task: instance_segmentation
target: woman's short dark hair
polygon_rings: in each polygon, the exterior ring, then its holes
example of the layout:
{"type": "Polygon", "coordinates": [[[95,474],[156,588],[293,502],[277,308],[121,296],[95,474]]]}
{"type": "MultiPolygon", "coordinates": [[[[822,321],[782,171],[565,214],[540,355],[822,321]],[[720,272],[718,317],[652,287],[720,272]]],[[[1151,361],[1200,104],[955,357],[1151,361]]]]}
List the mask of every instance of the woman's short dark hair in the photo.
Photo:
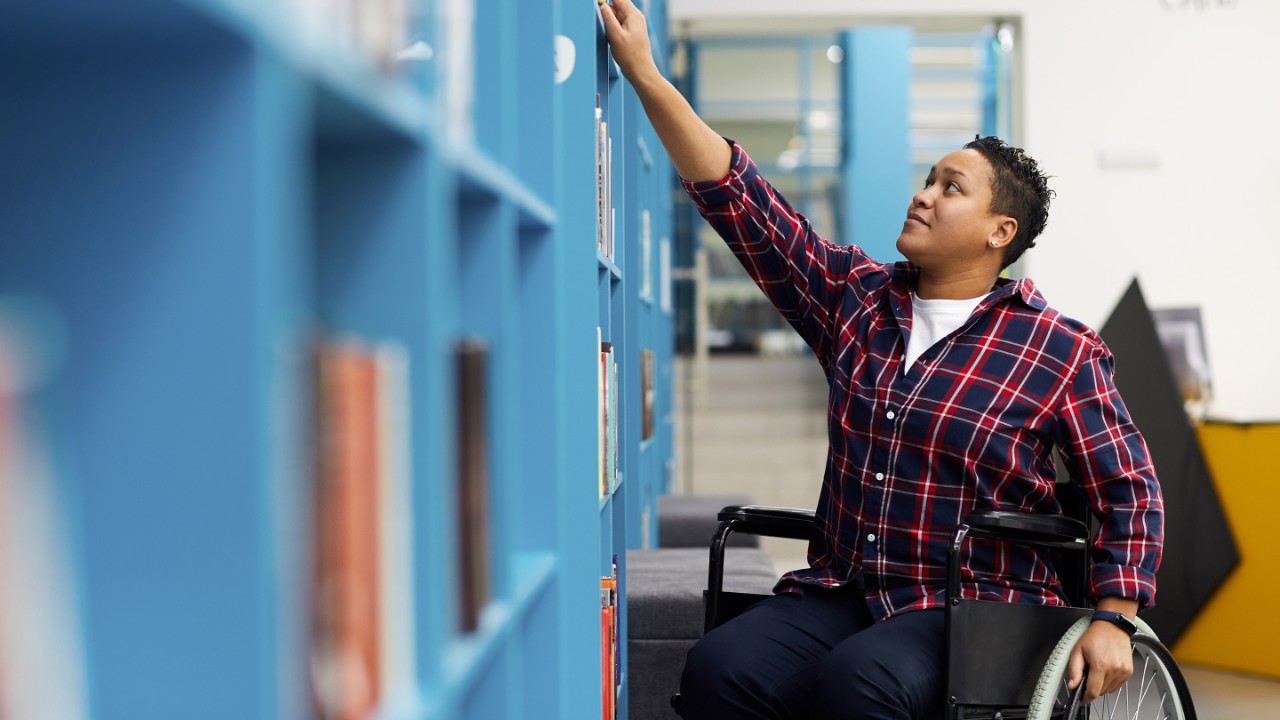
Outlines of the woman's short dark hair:
{"type": "Polygon", "coordinates": [[[1055,194],[1047,185],[1047,176],[1042,173],[1037,161],[1020,148],[1011,146],[994,136],[976,137],[963,148],[977,150],[993,168],[991,212],[1010,216],[1017,220],[1018,228],[1012,241],[1006,246],[1002,269],[1013,263],[1028,249],[1034,246],[1035,240],[1047,225],[1049,205],[1055,194]]]}

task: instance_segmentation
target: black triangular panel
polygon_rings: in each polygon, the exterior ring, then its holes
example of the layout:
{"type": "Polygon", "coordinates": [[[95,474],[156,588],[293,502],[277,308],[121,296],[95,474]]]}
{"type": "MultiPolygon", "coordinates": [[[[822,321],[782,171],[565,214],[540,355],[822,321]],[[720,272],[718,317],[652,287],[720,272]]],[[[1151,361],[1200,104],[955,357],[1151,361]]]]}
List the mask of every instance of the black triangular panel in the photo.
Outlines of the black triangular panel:
{"type": "Polygon", "coordinates": [[[1155,324],[1135,278],[1099,332],[1115,357],[1115,382],[1129,412],[1148,444],[1165,500],[1165,540],[1162,564],[1158,572],[1156,604],[1141,614],[1166,645],[1172,646],[1239,561],[1239,554],[1193,428],[1186,415],[1178,387],[1156,331],[1155,324]]]}

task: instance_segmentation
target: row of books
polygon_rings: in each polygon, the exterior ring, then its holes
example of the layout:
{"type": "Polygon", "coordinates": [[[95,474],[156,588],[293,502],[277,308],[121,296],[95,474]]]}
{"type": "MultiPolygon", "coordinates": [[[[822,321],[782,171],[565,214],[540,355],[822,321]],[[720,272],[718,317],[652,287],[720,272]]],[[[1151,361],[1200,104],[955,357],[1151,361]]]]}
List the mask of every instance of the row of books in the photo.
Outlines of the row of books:
{"type": "MultiPolygon", "coordinates": [[[[312,686],[316,716],[325,720],[352,720],[369,717],[388,693],[413,683],[412,525],[409,468],[408,358],[400,346],[390,343],[371,344],[357,339],[323,340],[316,345],[316,482],[312,648],[312,686]]],[[[487,426],[489,351],[483,340],[465,339],[456,344],[454,356],[457,442],[457,586],[458,628],[463,633],[476,631],[491,595],[490,465],[487,426]]],[[[618,481],[618,363],[612,343],[600,339],[599,386],[600,496],[615,492],[618,481]]],[[[601,593],[605,718],[615,717],[618,676],[617,626],[618,596],[615,558],[614,576],[602,578],[601,593]]],[[[642,435],[647,438],[653,434],[654,352],[641,350],[642,435]]]]}
{"type": "MultiPolygon", "coordinates": [[[[599,340],[602,332],[598,327],[597,332],[600,349],[598,369],[598,444],[599,486],[600,497],[606,497],[616,490],[620,477],[618,462],[619,448],[618,436],[619,430],[619,365],[615,356],[615,350],[612,342],[599,340]]],[[[641,440],[651,439],[655,432],[656,368],[656,356],[653,350],[643,349],[640,354],[641,408],[641,440]]]]}
{"type": "MultiPolygon", "coordinates": [[[[611,495],[617,487],[620,478],[618,466],[618,408],[618,364],[615,358],[614,348],[611,342],[599,340],[598,385],[598,440],[599,494],[602,498],[611,495]]],[[[597,327],[597,339],[601,337],[601,329],[597,327]]]]}
{"type": "Polygon", "coordinates": [[[595,113],[596,157],[596,230],[597,252],[602,256],[610,259],[614,259],[615,215],[613,195],[612,139],[609,134],[608,122],[603,119],[603,113],[600,103],[600,97],[597,92],[595,113]]]}
{"type": "Polygon", "coordinates": [[[621,681],[621,665],[618,644],[618,626],[619,598],[617,568],[617,557],[614,556],[611,576],[602,576],[600,598],[601,608],[602,674],[602,717],[606,720],[616,720],[618,713],[618,694],[621,681]]]}
{"type": "MultiPolygon", "coordinates": [[[[415,675],[410,472],[408,358],[401,345],[346,339],[321,339],[316,348],[316,490],[311,657],[313,705],[316,717],[325,720],[362,720],[371,716],[387,695],[412,687],[415,675]]],[[[457,459],[456,485],[458,630],[474,633],[491,595],[490,465],[487,432],[488,347],[482,340],[462,339],[454,347],[457,459]]]]}
{"type": "Polygon", "coordinates": [[[379,68],[390,75],[398,69],[401,54],[409,44],[411,17],[408,0],[292,0],[292,12],[295,23],[302,34],[321,47],[335,47],[367,57],[379,68]]]}
{"type": "Polygon", "coordinates": [[[406,75],[428,87],[438,83],[446,131],[451,139],[463,142],[474,142],[475,65],[477,23],[476,0],[439,0],[434,3],[423,3],[418,0],[292,0],[293,16],[301,34],[317,46],[363,57],[386,75],[406,75]],[[435,28],[435,37],[424,36],[429,28],[435,28]]]}

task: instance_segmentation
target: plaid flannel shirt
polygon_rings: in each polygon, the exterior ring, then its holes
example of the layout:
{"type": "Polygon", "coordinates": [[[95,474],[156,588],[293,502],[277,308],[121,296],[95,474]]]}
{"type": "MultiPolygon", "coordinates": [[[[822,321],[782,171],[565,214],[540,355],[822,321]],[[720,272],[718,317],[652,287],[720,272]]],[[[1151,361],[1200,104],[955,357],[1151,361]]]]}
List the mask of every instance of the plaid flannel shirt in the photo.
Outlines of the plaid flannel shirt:
{"type": "MultiPolygon", "coordinates": [[[[920,271],[909,263],[879,264],[855,246],[837,246],[819,237],[759,173],[748,155],[733,142],[729,175],[720,180],[684,184],[701,213],[728,244],[755,282],[816,353],[829,382],[828,457],[808,559],[811,567],[782,576],[776,591],[794,591],[804,584],[843,585],[861,574],[869,607],[877,621],[905,611],[943,606],[948,538],[971,510],[988,508],[1058,514],[1053,456],[1055,445],[1102,521],[1093,545],[1089,587],[1094,597],[1118,596],[1152,604],[1162,545],[1163,515],[1161,494],[1146,446],[1113,385],[1113,357],[1095,331],[1049,308],[1030,280],[1000,280],[961,327],[926,351],[904,375],[903,363],[912,321],[911,295],[920,271]]],[[[973,538],[963,554],[962,595],[968,598],[1057,605],[1065,603],[1057,576],[1044,552],[1009,543],[973,538]]]]}

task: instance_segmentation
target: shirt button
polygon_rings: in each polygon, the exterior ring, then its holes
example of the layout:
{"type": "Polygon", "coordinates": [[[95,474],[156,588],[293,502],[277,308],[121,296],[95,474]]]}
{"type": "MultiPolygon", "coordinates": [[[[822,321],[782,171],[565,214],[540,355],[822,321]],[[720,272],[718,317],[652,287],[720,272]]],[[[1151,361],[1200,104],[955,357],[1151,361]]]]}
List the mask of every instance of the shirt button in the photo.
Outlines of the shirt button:
{"type": "Polygon", "coordinates": [[[869,543],[873,543],[876,541],[876,537],[877,537],[873,532],[872,534],[868,534],[866,539],[869,543]]]}
{"type": "Polygon", "coordinates": [[[895,418],[895,412],[891,410],[887,412],[886,417],[891,420],[895,418]]]}
{"type": "Polygon", "coordinates": [[[875,478],[877,481],[881,481],[885,478],[884,477],[883,473],[876,473],[875,478]]]}

